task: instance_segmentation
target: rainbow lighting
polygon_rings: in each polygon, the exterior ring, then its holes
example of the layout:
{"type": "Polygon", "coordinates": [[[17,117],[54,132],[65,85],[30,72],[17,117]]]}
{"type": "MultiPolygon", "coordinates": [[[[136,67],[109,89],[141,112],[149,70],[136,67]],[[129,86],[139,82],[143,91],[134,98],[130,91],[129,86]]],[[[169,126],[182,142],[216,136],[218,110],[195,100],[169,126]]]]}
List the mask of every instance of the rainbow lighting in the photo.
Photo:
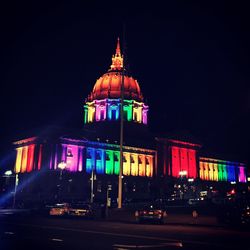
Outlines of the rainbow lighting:
{"type": "MultiPolygon", "coordinates": [[[[62,138],[60,143],[54,145],[50,153],[49,161],[46,161],[42,156],[42,145],[31,144],[17,148],[17,154],[15,166],[15,173],[21,173],[30,172],[33,170],[40,170],[41,167],[50,170],[59,170],[58,165],[63,162],[67,164],[65,170],[71,172],[78,172],[91,173],[93,170],[96,174],[119,175],[120,158],[119,145],[105,143],[85,141],[67,138],[62,138]],[[38,149],[35,155],[35,148],[38,149]],[[41,161],[44,164],[41,166],[41,161]]],[[[123,176],[132,176],[153,177],[154,172],[156,151],[134,147],[124,146],[123,163],[123,176]]]]}
{"type": "MultiPolygon", "coordinates": [[[[88,144],[86,147],[86,173],[90,173],[94,171],[98,174],[115,175],[119,175],[120,158],[119,145],[113,144],[102,143],[92,142],[88,142],[88,144]]],[[[153,177],[155,156],[156,152],[153,150],[144,149],[140,148],[124,146],[123,161],[123,175],[128,176],[136,176],[153,177]]]]}
{"type": "Polygon", "coordinates": [[[18,141],[13,144],[16,145],[16,159],[14,168],[14,172],[17,173],[21,173],[30,172],[34,170],[39,170],[41,166],[41,151],[42,145],[38,144],[35,144],[37,139],[36,137],[32,137],[27,139],[18,141]]]}
{"type": "MultiPolygon", "coordinates": [[[[105,98],[107,99],[99,100],[95,100],[91,102],[87,102],[84,106],[85,113],[84,114],[84,123],[98,122],[103,121],[112,121],[119,120],[120,116],[120,99],[111,99],[105,98]]],[[[147,124],[147,120],[148,106],[146,105],[142,102],[138,102],[134,100],[124,100],[123,112],[125,121],[133,121],[139,123],[147,124]]]]}
{"type": "Polygon", "coordinates": [[[200,157],[199,160],[199,173],[200,179],[208,181],[221,181],[234,182],[239,181],[237,182],[245,183],[246,181],[246,169],[245,165],[240,163],[222,160],[211,158],[200,157]]]}
{"type": "MultiPolygon", "coordinates": [[[[116,53],[112,57],[112,64],[110,67],[109,71],[97,80],[92,91],[88,97],[85,103],[84,108],[84,123],[86,124],[95,122],[110,121],[116,121],[120,119],[121,91],[122,77],[123,67],[123,56],[120,49],[119,38],[118,39],[116,53]]],[[[137,81],[132,77],[128,75],[125,70],[124,81],[124,101],[123,106],[124,120],[130,122],[140,123],[145,125],[149,122],[147,117],[149,108],[143,101],[143,97],[141,93],[140,87],[137,81]]]]}

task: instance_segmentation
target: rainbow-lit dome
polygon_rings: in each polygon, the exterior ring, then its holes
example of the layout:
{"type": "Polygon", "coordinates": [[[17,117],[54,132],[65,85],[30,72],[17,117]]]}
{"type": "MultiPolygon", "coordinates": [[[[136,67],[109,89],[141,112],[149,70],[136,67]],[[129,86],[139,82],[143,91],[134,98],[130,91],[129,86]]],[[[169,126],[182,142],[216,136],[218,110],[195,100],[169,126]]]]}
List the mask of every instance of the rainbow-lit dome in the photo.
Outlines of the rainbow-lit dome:
{"type": "MultiPolygon", "coordinates": [[[[115,56],[114,54],[112,58],[112,63],[110,67],[109,71],[99,78],[96,82],[91,93],[88,98],[89,101],[102,99],[109,98],[113,99],[122,97],[121,96],[122,75],[123,69],[123,57],[120,50],[119,37],[118,39],[115,56]]],[[[138,83],[133,77],[127,75],[125,70],[124,81],[124,99],[131,99],[139,101],[143,101],[143,97],[138,83]]]]}
{"type": "Polygon", "coordinates": [[[107,73],[106,73],[97,80],[94,86],[92,91],[88,97],[85,103],[84,108],[84,124],[88,123],[104,121],[118,121],[120,118],[120,109],[121,105],[122,89],[123,74],[124,72],[123,99],[123,112],[125,121],[132,121],[138,123],[147,124],[147,118],[148,106],[143,103],[143,96],[141,92],[140,87],[137,81],[127,73],[126,69],[123,63],[123,56],[121,53],[119,39],[118,37],[116,51],[112,58],[112,63],[107,73]]]}

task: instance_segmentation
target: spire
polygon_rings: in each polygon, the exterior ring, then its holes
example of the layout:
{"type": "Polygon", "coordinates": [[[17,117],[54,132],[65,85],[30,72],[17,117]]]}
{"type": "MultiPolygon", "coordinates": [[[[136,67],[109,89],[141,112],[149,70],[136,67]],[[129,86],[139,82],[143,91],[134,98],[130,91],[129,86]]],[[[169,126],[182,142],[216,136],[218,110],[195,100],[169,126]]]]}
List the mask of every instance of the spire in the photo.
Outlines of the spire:
{"type": "Polygon", "coordinates": [[[117,40],[116,54],[117,55],[121,55],[120,45],[120,41],[119,36],[117,40]]]}
{"type": "Polygon", "coordinates": [[[122,70],[123,66],[123,55],[121,54],[120,43],[119,36],[117,40],[116,52],[112,57],[112,65],[110,66],[110,70],[122,70]]]}

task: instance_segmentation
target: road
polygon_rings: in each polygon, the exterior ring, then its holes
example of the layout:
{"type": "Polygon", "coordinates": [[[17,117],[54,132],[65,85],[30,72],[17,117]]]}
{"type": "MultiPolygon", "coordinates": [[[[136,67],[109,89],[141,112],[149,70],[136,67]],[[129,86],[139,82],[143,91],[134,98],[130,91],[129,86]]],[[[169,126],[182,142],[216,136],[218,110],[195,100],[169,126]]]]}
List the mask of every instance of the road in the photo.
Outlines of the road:
{"type": "Polygon", "coordinates": [[[250,232],[231,228],[213,227],[207,227],[195,225],[170,225],[142,224],[115,222],[100,220],[92,220],[64,218],[55,218],[38,216],[22,215],[0,215],[0,250],[13,250],[26,249],[42,250],[57,249],[63,250],[84,249],[114,249],[118,250],[133,249],[211,249],[250,249],[249,243],[250,232]]]}

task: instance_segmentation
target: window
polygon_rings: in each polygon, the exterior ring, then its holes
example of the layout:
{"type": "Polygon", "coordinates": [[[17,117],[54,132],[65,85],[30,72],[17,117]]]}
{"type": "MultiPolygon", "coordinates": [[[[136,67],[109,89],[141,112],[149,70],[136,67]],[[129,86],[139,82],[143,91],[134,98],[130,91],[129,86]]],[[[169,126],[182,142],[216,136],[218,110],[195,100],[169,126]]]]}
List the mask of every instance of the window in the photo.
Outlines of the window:
{"type": "Polygon", "coordinates": [[[105,112],[104,108],[103,110],[102,108],[100,111],[100,120],[104,120],[105,118],[104,114],[105,112]]]}
{"type": "Polygon", "coordinates": [[[111,120],[116,120],[116,110],[114,109],[112,109],[111,114],[111,120]]]}
{"type": "Polygon", "coordinates": [[[131,156],[131,163],[135,163],[134,158],[135,157],[131,156]]]}
{"type": "Polygon", "coordinates": [[[101,153],[102,152],[98,151],[96,153],[96,160],[101,160],[101,153]]]}
{"type": "Polygon", "coordinates": [[[128,113],[128,112],[126,108],[124,111],[123,109],[123,116],[125,121],[129,119],[127,119],[128,113]]]}
{"type": "Polygon", "coordinates": [[[138,164],[142,164],[142,157],[140,155],[138,158],[138,164]]]}
{"type": "Polygon", "coordinates": [[[118,161],[119,159],[118,160],[118,155],[116,153],[114,156],[114,161],[118,161]]]}
{"type": "Polygon", "coordinates": [[[67,157],[73,157],[72,150],[71,148],[68,148],[67,153],[67,157]]]}
{"type": "Polygon", "coordinates": [[[110,156],[107,152],[106,154],[106,157],[105,157],[108,162],[110,160],[110,156]]]}
{"type": "Polygon", "coordinates": [[[134,115],[134,120],[137,121],[137,112],[135,112],[134,115]]]}
{"type": "Polygon", "coordinates": [[[91,150],[87,150],[87,156],[85,156],[89,159],[93,158],[92,157],[91,150]]]}

